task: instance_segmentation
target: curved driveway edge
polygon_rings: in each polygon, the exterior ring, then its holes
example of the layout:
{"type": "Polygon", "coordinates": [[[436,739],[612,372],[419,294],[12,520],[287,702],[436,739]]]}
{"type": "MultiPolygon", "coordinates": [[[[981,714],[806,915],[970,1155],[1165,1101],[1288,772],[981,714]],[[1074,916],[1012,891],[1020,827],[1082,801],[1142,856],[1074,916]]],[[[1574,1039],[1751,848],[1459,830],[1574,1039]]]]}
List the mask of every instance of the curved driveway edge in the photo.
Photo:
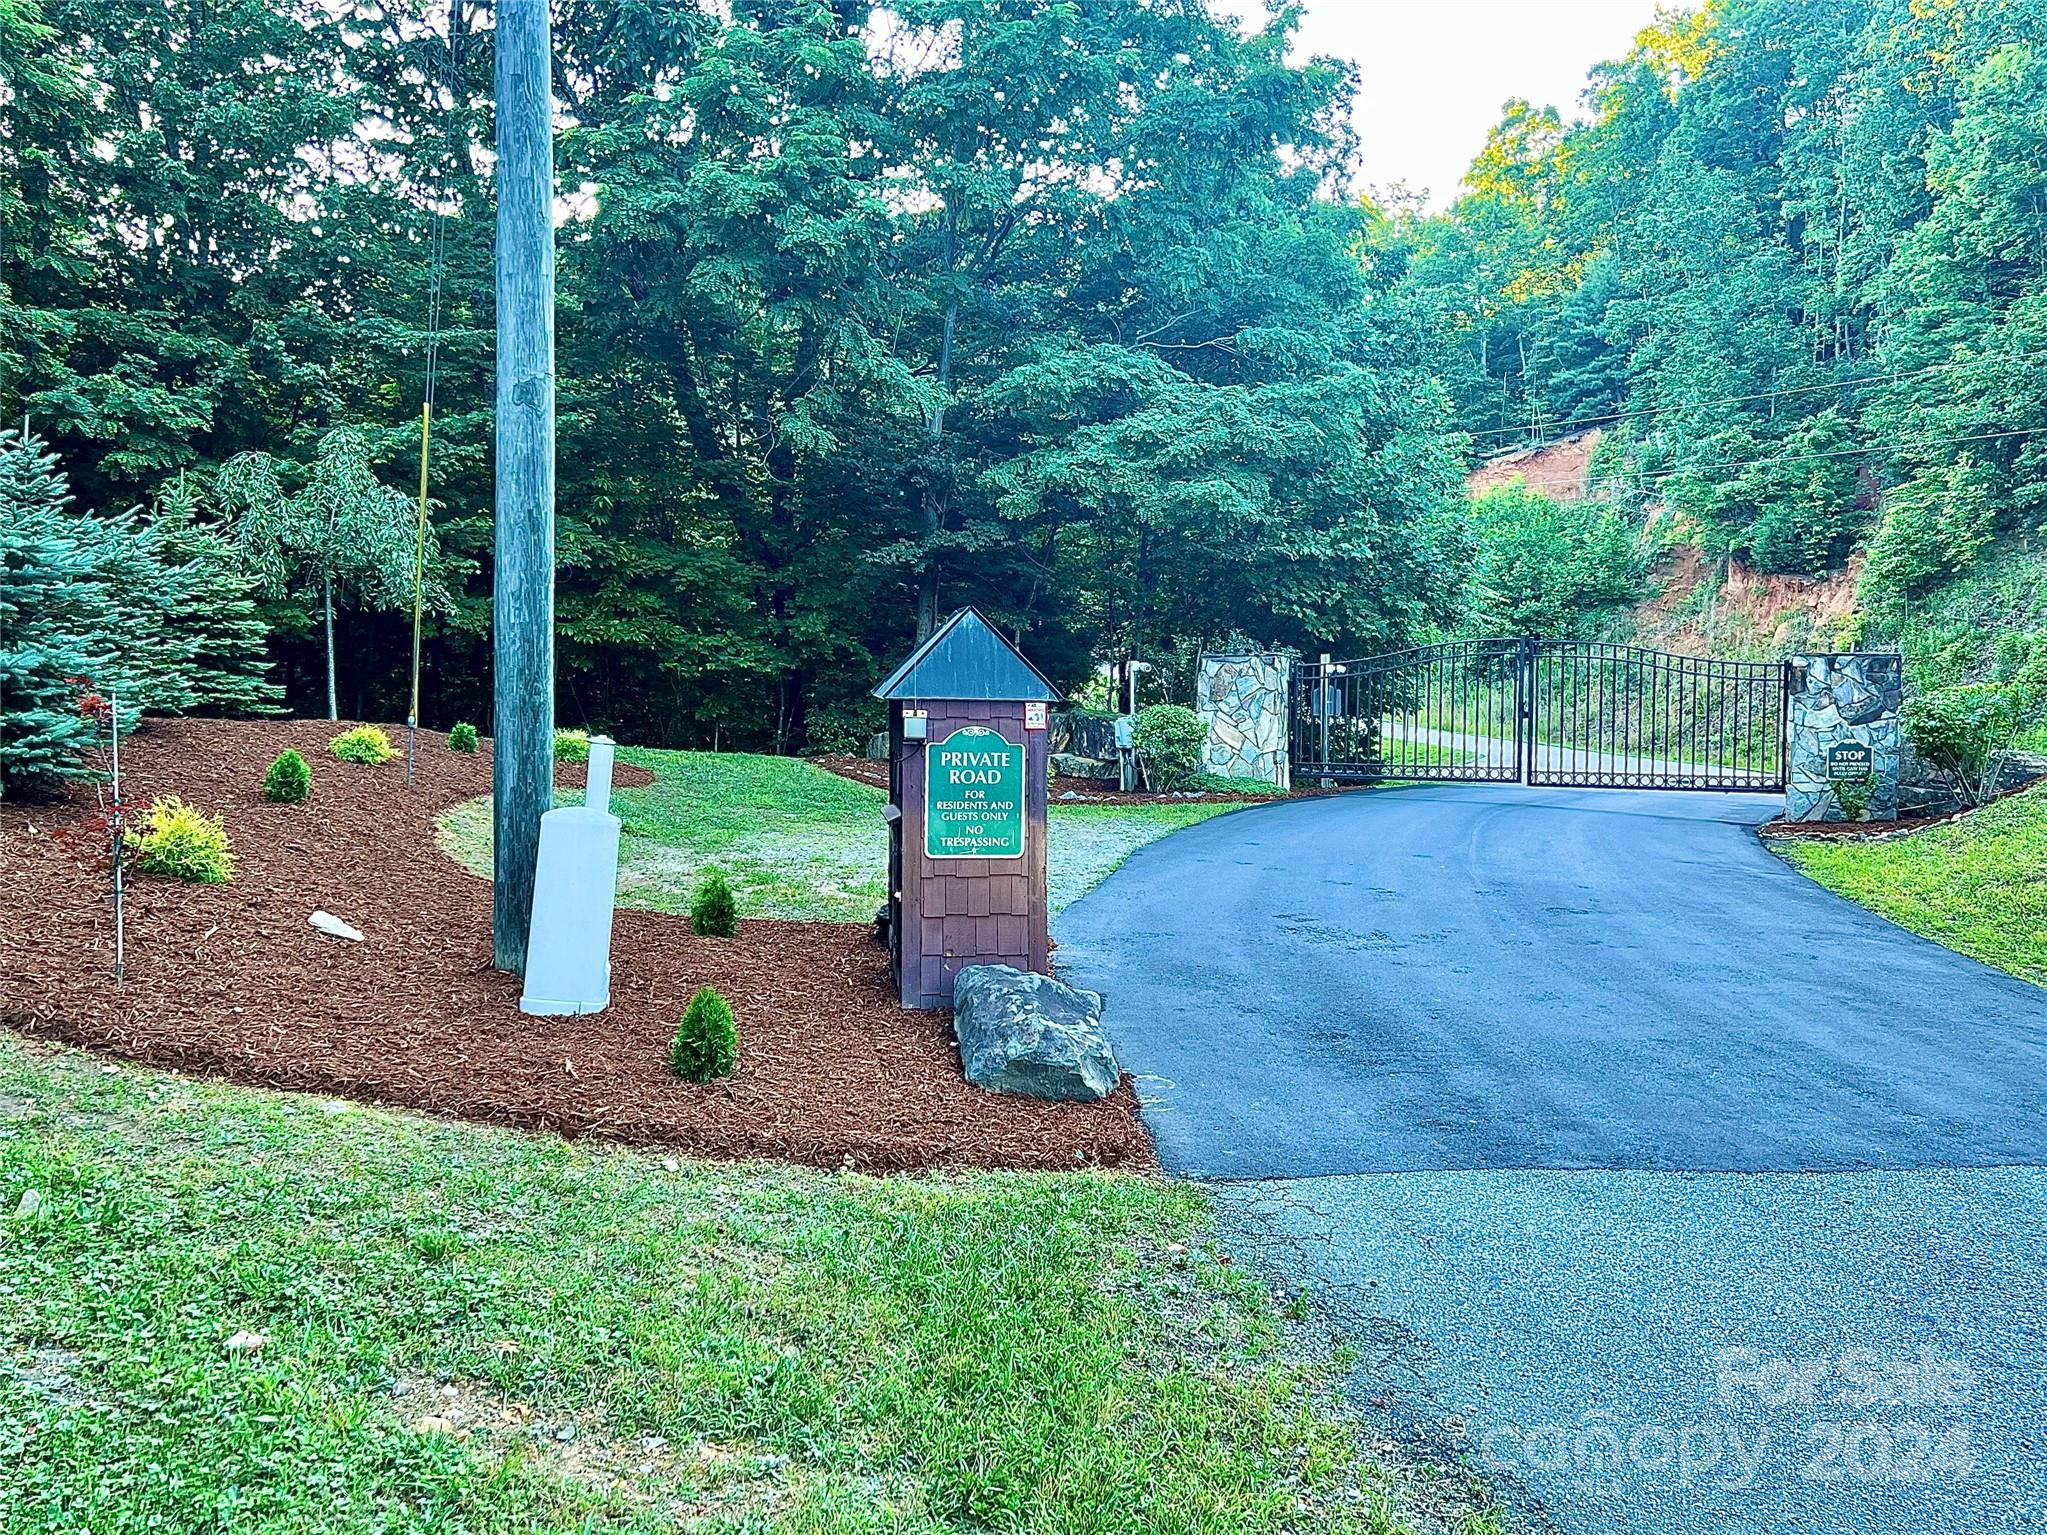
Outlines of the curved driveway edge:
{"type": "Polygon", "coordinates": [[[1776,805],[1763,797],[1450,786],[1404,788],[1297,801],[1219,818],[1151,845],[1055,923],[1062,975],[1105,996],[1114,1045],[1138,1083],[1166,1166],[1188,1176],[1257,1178],[1445,1168],[1635,1168],[1750,1170],[2024,1164],[2047,1160],[2047,993],[1916,937],[1817,886],[1763,848],[1752,830],[1776,805]]]}
{"type": "Polygon", "coordinates": [[[1219,818],[1150,846],[1055,923],[1062,972],[1105,995],[1105,1020],[1169,1171],[1212,1179],[1225,1236],[1282,1287],[1321,1307],[1360,1350],[1351,1401],[1376,1428],[1461,1454],[1511,1500],[1510,1528],[1581,1535],[1990,1535],[2047,1525],[2047,1112],[2047,994],[1916,937],[1815,885],[1764,849],[1753,832],[1776,802],[1754,797],[1429,786],[1288,803],[1219,818]]]}

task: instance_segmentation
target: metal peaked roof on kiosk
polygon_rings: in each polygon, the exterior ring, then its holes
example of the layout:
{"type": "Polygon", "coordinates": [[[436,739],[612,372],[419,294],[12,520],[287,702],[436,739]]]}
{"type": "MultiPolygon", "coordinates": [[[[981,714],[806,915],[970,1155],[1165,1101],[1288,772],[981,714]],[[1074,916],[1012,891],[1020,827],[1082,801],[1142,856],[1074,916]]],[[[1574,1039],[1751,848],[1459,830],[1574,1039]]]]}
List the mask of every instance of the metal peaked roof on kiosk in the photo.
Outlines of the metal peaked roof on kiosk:
{"type": "Polygon", "coordinates": [[[873,691],[876,698],[891,701],[918,699],[1019,701],[1056,703],[1061,696],[1021,653],[970,606],[953,614],[907,657],[896,670],[873,691]]]}

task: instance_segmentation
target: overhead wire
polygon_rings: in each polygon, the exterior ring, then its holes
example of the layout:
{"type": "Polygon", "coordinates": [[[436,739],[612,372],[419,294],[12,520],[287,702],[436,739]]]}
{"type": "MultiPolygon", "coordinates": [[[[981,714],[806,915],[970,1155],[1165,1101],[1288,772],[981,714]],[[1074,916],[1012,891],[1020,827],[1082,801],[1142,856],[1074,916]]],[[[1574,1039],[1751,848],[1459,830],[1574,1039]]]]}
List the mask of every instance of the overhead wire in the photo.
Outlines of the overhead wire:
{"type": "MultiPolygon", "coordinates": [[[[448,188],[446,171],[434,197],[429,249],[428,297],[420,435],[412,630],[412,645],[406,769],[407,785],[412,783],[420,714],[425,549],[428,525],[431,434],[441,342],[445,267],[445,229],[448,188]]],[[[443,74],[436,96],[447,92],[443,126],[452,119],[459,80],[456,8],[463,0],[450,0],[443,74]]],[[[454,151],[451,128],[445,132],[451,158],[454,151]]]]}

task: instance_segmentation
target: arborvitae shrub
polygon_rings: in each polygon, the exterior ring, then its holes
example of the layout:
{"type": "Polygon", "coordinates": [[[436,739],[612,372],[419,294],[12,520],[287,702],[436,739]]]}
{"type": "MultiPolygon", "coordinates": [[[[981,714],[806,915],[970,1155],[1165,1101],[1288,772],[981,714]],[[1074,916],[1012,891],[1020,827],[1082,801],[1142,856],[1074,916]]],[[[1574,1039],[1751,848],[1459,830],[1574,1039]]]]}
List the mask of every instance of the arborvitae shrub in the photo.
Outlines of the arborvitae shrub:
{"type": "Polygon", "coordinates": [[[278,803],[301,803],[308,798],[312,782],[310,768],[302,755],[293,749],[288,749],[278,755],[267,770],[263,780],[263,792],[267,800],[278,803]]]}
{"type": "Polygon", "coordinates": [[[353,728],[334,737],[329,743],[332,754],[340,760],[362,764],[375,765],[390,761],[397,753],[387,734],[380,728],[366,725],[353,728]]]}
{"type": "Polygon", "coordinates": [[[714,989],[706,985],[697,990],[686,1007],[671,1049],[671,1063],[676,1076],[700,1084],[731,1075],[737,1064],[738,1035],[732,1006],[714,989]]]}
{"type": "Polygon", "coordinates": [[[553,735],[553,754],[556,761],[578,763],[587,761],[589,754],[589,737],[587,731],[564,729],[555,731],[553,735]]]}
{"type": "Polygon", "coordinates": [[[478,751],[479,739],[477,729],[472,723],[462,722],[455,725],[449,732],[448,745],[451,751],[463,754],[472,754],[478,751]]]}
{"type": "Polygon", "coordinates": [[[739,917],[735,895],[722,871],[713,868],[706,873],[693,896],[690,909],[690,919],[693,932],[699,935],[728,938],[738,936],[739,917]]]}
{"type": "Polygon", "coordinates": [[[126,833],[125,840],[142,870],[194,883],[226,883],[232,878],[233,854],[221,817],[209,817],[172,795],[152,801],[147,815],[126,833]]]}

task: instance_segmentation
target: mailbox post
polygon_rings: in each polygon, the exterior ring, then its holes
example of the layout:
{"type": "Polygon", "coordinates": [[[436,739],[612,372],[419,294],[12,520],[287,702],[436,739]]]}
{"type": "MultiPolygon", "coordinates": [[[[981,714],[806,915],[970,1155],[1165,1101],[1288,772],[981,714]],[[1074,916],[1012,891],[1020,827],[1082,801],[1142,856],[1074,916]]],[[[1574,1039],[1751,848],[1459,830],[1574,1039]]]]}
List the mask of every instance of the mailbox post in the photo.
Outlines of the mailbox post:
{"type": "Polygon", "coordinates": [[[874,692],[890,707],[889,895],[885,917],[892,965],[905,1008],[950,1007],[957,970],[974,964],[1003,964],[1049,974],[1047,848],[1048,711],[1060,696],[1022,655],[970,607],[941,624],[874,692]]]}

